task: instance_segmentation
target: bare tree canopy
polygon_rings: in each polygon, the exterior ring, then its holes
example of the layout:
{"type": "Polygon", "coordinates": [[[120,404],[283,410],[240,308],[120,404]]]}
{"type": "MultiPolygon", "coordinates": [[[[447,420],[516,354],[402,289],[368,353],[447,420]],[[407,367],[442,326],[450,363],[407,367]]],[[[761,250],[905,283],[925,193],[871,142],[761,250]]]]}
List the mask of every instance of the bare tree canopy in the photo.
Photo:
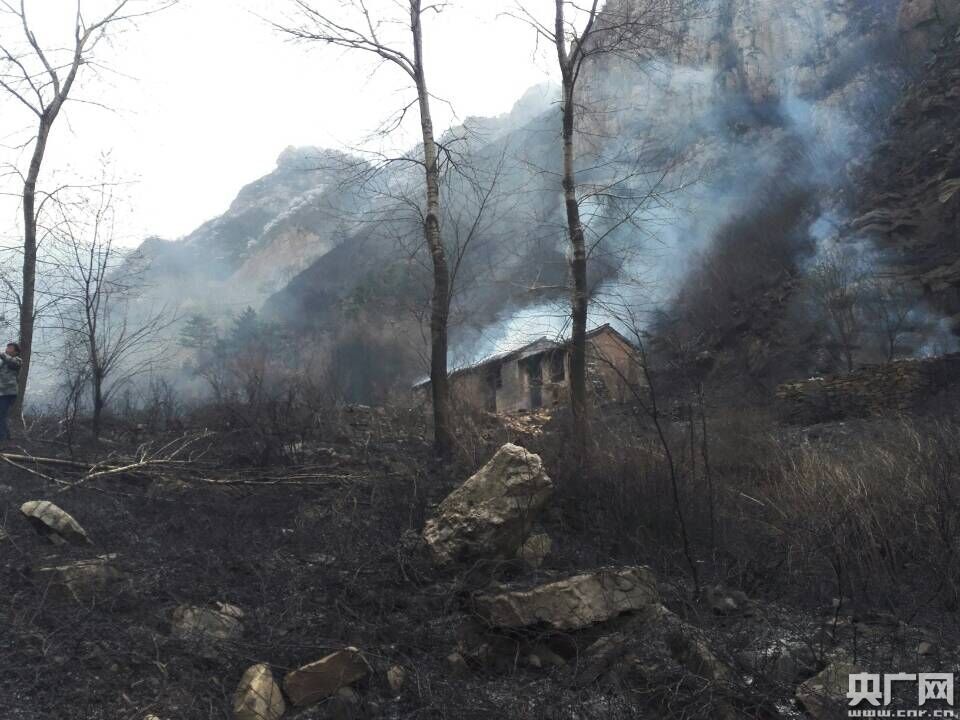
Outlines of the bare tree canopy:
{"type": "Polygon", "coordinates": [[[37,221],[44,202],[37,203],[37,186],[51,130],[69,97],[82,68],[94,64],[94,54],[97,47],[115,27],[156,12],[174,4],[177,0],[120,0],[112,3],[98,15],[90,16],[82,0],[77,0],[74,13],[72,40],[70,47],[62,48],[45,44],[37,35],[26,8],[26,1],[0,0],[0,15],[19,31],[19,36],[0,37],[0,90],[16,103],[28,109],[35,119],[36,125],[27,173],[18,173],[22,181],[23,253],[22,287],[19,295],[20,315],[20,340],[23,362],[19,378],[19,396],[22,403],[28,379],[37,309],[35,300],[37,253],[37,221]]]}
{"type": "Polygon", "coordinates": [[[439,157],[431,113],[431,96],[427,84],[423,51],[423,15],[428,12],[440,12],[441,4],[424,4],[419,0],[396,4],[406,12],[406,18],[375,18],[364,0],[353,0],[342,4],[339,13],[335,15],[319,9],[305,0],[293,0],[301,14],[302,24],[278,27],[298,40],[319,42],[373,55],[401,69],[411,80],[416,90],[416,98],[402,107],[399,116],[400,120],[414,104],[419,110],[425,183],[425,208],[423,214],[423,232],[425,244],[429,251],[433,269],[433,289],[431,301],[431,355],[430,372],[436,449],[441,456],[449,454],[452,444],[449,385],[447,367],[451,277],[447,256],[441,233],[441,210],[439,157]],[[404,25],[409,29],[409,41],[385,38],[390,28],[404,25]]]}
{"type": "MultiPolygon", "coordinates": [[[[584,5],[568,0],[555,0],[552,23],[540,18],[525,4],[518,4],[512,15],[534,29],[538,42],[542,40],[554,46],[562,83],[561,114],[562,187],[568,237],[571,284],[571,312],[570,398],[578,456],[583,463],[587,453],[589,432],[588,417],[586,339],[590,293],[587,270],[589,251],[581,205],[585,199],[578,194],[575,139],[577,117],[588,111],[579,86],[586,63],[593,58],[611,55],[642,63],[663,45],[665,36],[675,32],[688,12],[687,4],[679,0],[614,1],[603,5],[597,0],[584,5]]],[[[627,211],[628,221],[650,196],[641,194],[627,211]]],[[[607,187],[607,194],[619,183],[607,187]]]]}

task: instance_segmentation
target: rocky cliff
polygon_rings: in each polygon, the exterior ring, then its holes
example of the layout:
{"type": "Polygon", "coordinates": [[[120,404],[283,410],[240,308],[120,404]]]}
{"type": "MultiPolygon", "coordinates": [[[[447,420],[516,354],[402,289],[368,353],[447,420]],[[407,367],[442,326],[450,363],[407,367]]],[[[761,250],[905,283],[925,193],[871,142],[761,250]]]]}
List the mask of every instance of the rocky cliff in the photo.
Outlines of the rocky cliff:
{"type": "MultiPolygon", "coordinates": [[[[960,130],[956,121],[960,111],[960,34],[946,35],[931,19],[918,25],[928,28],[933,35],[921,35],[912,23],[906,28],[910,42],[928,44],[939,38],[934,54],[917,70],[917,74],[892,113],[886,134],[859,178],[855,217],[846,231],[848,237],[868,237],[882,250],[885,263],[890,270],[921,286],[934,305],[946,315],[955,330],[960,324],[960,130]]],[[[920,3],[907,3],[904,7],[913,8],[920,3]]]]}
{"type": "MultiPolygon", "coordinates": [[[[951,110],[956,103],[955,3],[943,0],[803,0],[785,5],[771,0],[708,0],[651,40],[644,54],[602,56],[584,72],[579,149],[580,180],[587,189],[617,184],[622,197],[645,198],[642,210],[621,223],[622,209],[608,199],[585,199],[584,212],[597,245],[592,258],[597,322],[610,321],[613,304],[671,309],[709,343],[763,348],[771,337],[789,335],[790,295],[826,234],[855,234],[890,250],[889,257],[957,313],[957,271],[949,245],[958,201],[951,110]],[[764,306],[762,323],[747,317],[764,306]],[[939,52],[926,66],[917,60],[939,52]]],[[[363,160],[310,148],[284,151],[275,171],[245,188],[228,211],[176,244],[152,241],[144,246],[161,275],[177,272],[191,302],[210,305],[210,278],[221,310],[250,302],[275,319],[323,329],[337,323],[347,308],[375,307],[382,318],[408,311],[428,295],[429,277],[418,237],[415,200],[421,179],[415,166],[388,167],[372,183],[363,160]]],[[[472,241],[460,270],[454,342],[466,359],[544,329],[529,318],[554,318],[546,324],[559,332],[564,325],[565,243],[556,176],[558,119],[551,90],[538,89],[521,100],[511,113],[499,118],[475,118],[448,132],[474,171],[469,183],[452,173],[444,189],[446,235],[456,256],[468,234],[472,241]],[[480,206],[476,188],[495,187],[475,238],[468,232],[480,206]]]]}

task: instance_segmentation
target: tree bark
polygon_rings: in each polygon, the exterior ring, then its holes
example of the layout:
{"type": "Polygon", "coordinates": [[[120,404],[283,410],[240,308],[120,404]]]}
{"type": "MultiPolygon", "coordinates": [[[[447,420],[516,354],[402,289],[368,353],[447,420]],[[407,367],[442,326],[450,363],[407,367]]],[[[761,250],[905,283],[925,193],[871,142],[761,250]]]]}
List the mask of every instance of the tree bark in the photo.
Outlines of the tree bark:
{"type": "Polygon", "coordinates": [[[22,288],[20,302],[19,343],[21,350],[21,369],[18,376],[18,399],[14,410],[16,417],[20,415],[25,394],[32,354],[32,343],[34,328],[37,240],[36,189],[53,118],[44,113],[40,120],[37,137],[24,185],[23,195],[24,247],[22,274],[22,288]]]}
{"type": "Polygon", "coordinates": [[[449,381],[447,369],[449,305],[450,299],[450,275],[440,227],[440,184],[437,147],[434,137],[428,90],[425,76],[422,49],[421,0],[411,0],[411,26],[414,48],[414,70],[421,124],[426,188],[426,212],[424,218],[424,236],[433,264],[433,290],[431,300],[431,383],[435,447],[438,454],[445,457],[451,453],[453,442],[452,437],[449,381]]]}
{"type": "Polygon", "coordinates": [[[574,449],[581,464],[585,462],[589,431],[586,374],[586,330],[588,306],[587,264],[584,232],[576,196],[576,180],[574,160],[574,110],[575,70],[566,49],[563,0],[556,0],[555,31],[556,46],[562,77],[562,122],[563,174],[562,183],[569,240],[571,246],[570,263],[572,285],[571,306],[572,331],[570,345],[570,396],[573,421],[574,449]]]}
{"type": "Polygon", "coordinates": [[[105,404],[103,394],[103,378],[101,373],[95,370],[93,374],[93,403],[92,430],[94,439],[99,440],[101,432],[101,426],[102,412],[105,404]]]}

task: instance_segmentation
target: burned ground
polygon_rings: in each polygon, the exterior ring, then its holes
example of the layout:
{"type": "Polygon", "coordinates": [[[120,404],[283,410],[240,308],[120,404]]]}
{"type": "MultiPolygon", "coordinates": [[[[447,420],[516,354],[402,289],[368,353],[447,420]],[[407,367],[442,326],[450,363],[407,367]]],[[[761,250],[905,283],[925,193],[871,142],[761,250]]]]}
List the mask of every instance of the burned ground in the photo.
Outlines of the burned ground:
{"type": "MultiPolygon", "coordinates": [[[[932,557],[910,556],[909,538],[893,528],[880,552],[893,567],[871,585],[858,585],[850,559],[828,547],[799,547],[813,527],[784,538],[796,517],[782,519],[735,509],[774,501],[775,494],[754,477],[734,489],[728,480],[761,456],[740,447],[740,463],[733,467],[721,436],[714,438],[716,479],[727,493],[752,499],[717,502],[717,538],[711,551],[698,487],[682,487],[702,589],[694,594],[666,504],[657,509],[657,457],[638,467],[644,441],[622,416],[610,420],[635,443],[635,454],[599,461],[592,487],[575,488],[555,446],[560,431],[542,416],[505,425],[490,417],[476,419],[470,434],[471,450],[449,466],[433,461],[419,417],[408,412],[362,409],[340,414],[289,450],[297,460],[260,469],[245,462],[226,433],[204,435],[181,460],[76,483],[87,471],[19,460],[4,463],[0,485],[6,537],[0,542],[4,592],[0,601],[3,717],[12,720],[126,718],[229,718],[233,691],[247,666],[264,661],[279,676],[347,645],[360,648],[373,671],[357,685],[361,701],[348,709],[329,701],[290,713],[289,717],[616,718],[800,716],[794,697],[798,682],[841,657],[882,671],[955,668],[958,631],[949,586],[957,572],[952,564],[934,568],[932,557]],[[540,451],[559,491],[540,523],[553,539],[553,551],[536,571],[517,561],[477,563],[448,572],[435,571],[417,536],[437,504],[507,439],[540,451]],[[638,612],[570,633],[536,628],[508,633],[484,627],[471,610],[470,596],[518,581],[530,586],[603,565],[647,563],[656,570],[668,616],[651,619],[638,612]],[[243,610],[243,634],[209,651],[172,633],[172,611],[182,604],[211,607],[221,601],[243,610]],[[63,594],[38,568],[113,552],[125,578],[105,593],[79,601],[63,594]],[[91,536],[92,546],[52,546],[19,515],[21,502],[49,498],[70,512],[91,536]],[[810,666],[784,670],[785,646],[809,648],[810,666]],[[633,494],[617,478],[629,462],[649,495],[633,494]],[[701,640],[723,671],[706,670],[691,637],[701,640]],[[385,672],[399,664],[408,676],[401,690],[390,689],[385,672]],[[735,610],[716,604],[717,595],[737,598],[735,610]],[[616,646],[610,654],[597,656],[599,639],[616,646]],[[902,579],[899,595],[877,588],[902,579]],[[939,588],[926,582],[936,570],[943,575],[939,588]],[[559,657],[555,667],[531,657],[559,657]],[[754,538],[752,552],[735,552],[754,538]]],[[[896,420],[869,426],[782,431],[782,452],[850,452],[873,433],[878,444],[893,449],[896,420]]],[[[39,457],[66,456],[38,438],[21,449],[39,457]]],[[[134,449],[118,436],[112,450],[114,465],[134,449]]],[[[863,542],[854,523],[843,542],[863,542]]]]}

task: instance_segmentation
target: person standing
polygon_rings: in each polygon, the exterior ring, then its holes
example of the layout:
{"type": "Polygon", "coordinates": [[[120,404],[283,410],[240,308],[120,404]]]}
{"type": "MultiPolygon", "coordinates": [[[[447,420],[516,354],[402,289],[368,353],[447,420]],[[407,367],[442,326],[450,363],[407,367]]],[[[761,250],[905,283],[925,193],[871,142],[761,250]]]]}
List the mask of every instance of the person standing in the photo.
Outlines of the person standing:
{"type": "Polygon", "coordinates": [[[20,346],[14,342],[10,342],[3,353],[0,353],[0,441],[7,441],[10,437],[8,422],[8,417],[11,409],[16,403],[18,392],[18,375],[21,367],[20,346]]]}

